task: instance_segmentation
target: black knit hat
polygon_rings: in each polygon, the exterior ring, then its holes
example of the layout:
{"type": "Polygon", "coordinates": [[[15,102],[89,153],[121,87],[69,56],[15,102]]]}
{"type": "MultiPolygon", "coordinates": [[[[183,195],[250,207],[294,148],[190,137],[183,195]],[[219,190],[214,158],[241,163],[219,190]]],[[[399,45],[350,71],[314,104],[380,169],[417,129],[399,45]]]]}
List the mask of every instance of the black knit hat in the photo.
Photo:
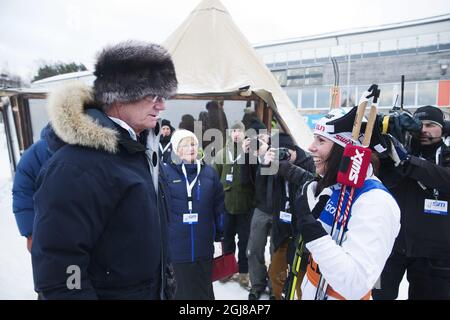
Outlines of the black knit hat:
{"type": "Polygon", "coordinates": [[[95,99],[103,105],[110,105],[115,102],[131,102],[140,100],[150,95],[157,95],[167,98],[175,94],[177,89],[177,81],[174,66],[170,54],[162,47],[156,44],[137,41],[125,41],[113,46],[109,46],[103,49],[98,56],[94,74],[96,78],[94,85],[95,99]]]}
{"type": "Polygon", "coordinates": [[[175,128],[171,126],[171,122],[170,121],[166,119],[162,119],[161,124],[161,128],[165,126],[168,126],[170,129],[172,133],[175,129],[175,128]]]}
{"type": "MultiPolygon", "coordinates": [[[[278,135],[279,143],[279,147],[282,147],[287,148],[293,150],[295,150],[295,144],[292,138],[289,134],[283,133],[279,133],[278,135]]],[[[272,142],[276,137],[275,135],[273,138],[272,136],[272,142]]]]}
{"type": "Polygon", "coordinates": [[[438,108],[430,105],[429,105],[418,108],[415,112],[414,117],[422,121],[425,120],[431,121],[441,126],[441,129],[444,125],[444,115],[441,109],[438,108]]]}

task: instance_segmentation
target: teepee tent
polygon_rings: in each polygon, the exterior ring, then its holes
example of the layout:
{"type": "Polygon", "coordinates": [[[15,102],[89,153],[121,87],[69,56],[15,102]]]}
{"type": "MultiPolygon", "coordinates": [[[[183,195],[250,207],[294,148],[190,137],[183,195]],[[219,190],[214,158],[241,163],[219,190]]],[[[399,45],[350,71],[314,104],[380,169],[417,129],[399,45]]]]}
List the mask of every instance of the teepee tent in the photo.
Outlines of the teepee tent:
{"type": "Polygon", "coordinates": [[[211,98],[260,101],[256,111],[267,124],[273,114],[285,131],[289,132],[296,141],[302,148],[306,148],[312,140],[312,134],[309,128],[286,94],[281,88],[276,80],[258,56],[250,44],[234,23],[228,11],[219,0],[203,0],[186,19],[168,38],[163,44],[172,55],[179,83],[177,99],[211,98]]]}

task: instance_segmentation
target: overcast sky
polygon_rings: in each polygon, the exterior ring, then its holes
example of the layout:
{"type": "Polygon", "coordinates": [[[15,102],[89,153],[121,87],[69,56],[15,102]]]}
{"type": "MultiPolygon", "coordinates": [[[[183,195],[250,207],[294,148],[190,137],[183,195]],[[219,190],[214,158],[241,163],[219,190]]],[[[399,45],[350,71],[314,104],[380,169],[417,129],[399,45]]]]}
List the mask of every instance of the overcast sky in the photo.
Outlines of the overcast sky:
{"type": "MultiPolygon", "coordinates": [[[[12,0],[0,0],[0,71],[8,71],[29,79],[35,74],[37,67],[42,61],[51,62],[58,61],[84,63],[88,68],[92,67],[95,55],[104,45],[128,39],[140,39],[159,43],[164,41],[185,19],[194,8],[199,4],[201,0],[12,0]]],[[[405,21],[450,13],[450,0],[279,0],[221,0],[242,32],[252,44],[275,40],[311,35],[354,28],[372,26],[405,21]]]]}

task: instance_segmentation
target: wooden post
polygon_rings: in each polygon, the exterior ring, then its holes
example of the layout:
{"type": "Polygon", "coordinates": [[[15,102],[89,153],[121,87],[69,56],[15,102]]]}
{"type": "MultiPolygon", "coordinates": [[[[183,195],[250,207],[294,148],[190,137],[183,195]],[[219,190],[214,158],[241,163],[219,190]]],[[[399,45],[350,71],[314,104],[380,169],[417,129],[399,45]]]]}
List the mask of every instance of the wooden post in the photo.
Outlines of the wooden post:
{"type": "Polygon", "coordinates": [[[259,119],[263,122],[264,120],[264,106],[265,104],[263,100],[259,98],[258,97],[256,108],[256,112],[259,119]]]}

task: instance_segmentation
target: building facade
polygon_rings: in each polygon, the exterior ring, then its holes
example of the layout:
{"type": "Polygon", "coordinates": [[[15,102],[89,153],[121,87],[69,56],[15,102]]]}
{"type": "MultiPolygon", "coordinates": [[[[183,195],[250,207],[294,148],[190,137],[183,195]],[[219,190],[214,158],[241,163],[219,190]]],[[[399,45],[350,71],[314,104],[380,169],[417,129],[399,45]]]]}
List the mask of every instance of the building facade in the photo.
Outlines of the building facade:
{"type": "Polygon", "coordinates": [[[352,106],[358,103],[359,97],[373,83],[379,84],[381,90],[380,109],[387,112],[395,104],[400,106],[401,75],[405,75],[404,107],[413,110],[422,105],[437,105],[447,112],[450,110],[450,72],[447,68],[450,64],[450,14],[429,18],[370,28],[364,28],[260,44],[254,47],[300,112],[310,118],[316,118],[312,115],[324,114],[330,107],[331,99],[331,89],[336,80],[331,58],[336,59],[339,69],[339,91],[337,99],[337,106],[352,106]]]}

